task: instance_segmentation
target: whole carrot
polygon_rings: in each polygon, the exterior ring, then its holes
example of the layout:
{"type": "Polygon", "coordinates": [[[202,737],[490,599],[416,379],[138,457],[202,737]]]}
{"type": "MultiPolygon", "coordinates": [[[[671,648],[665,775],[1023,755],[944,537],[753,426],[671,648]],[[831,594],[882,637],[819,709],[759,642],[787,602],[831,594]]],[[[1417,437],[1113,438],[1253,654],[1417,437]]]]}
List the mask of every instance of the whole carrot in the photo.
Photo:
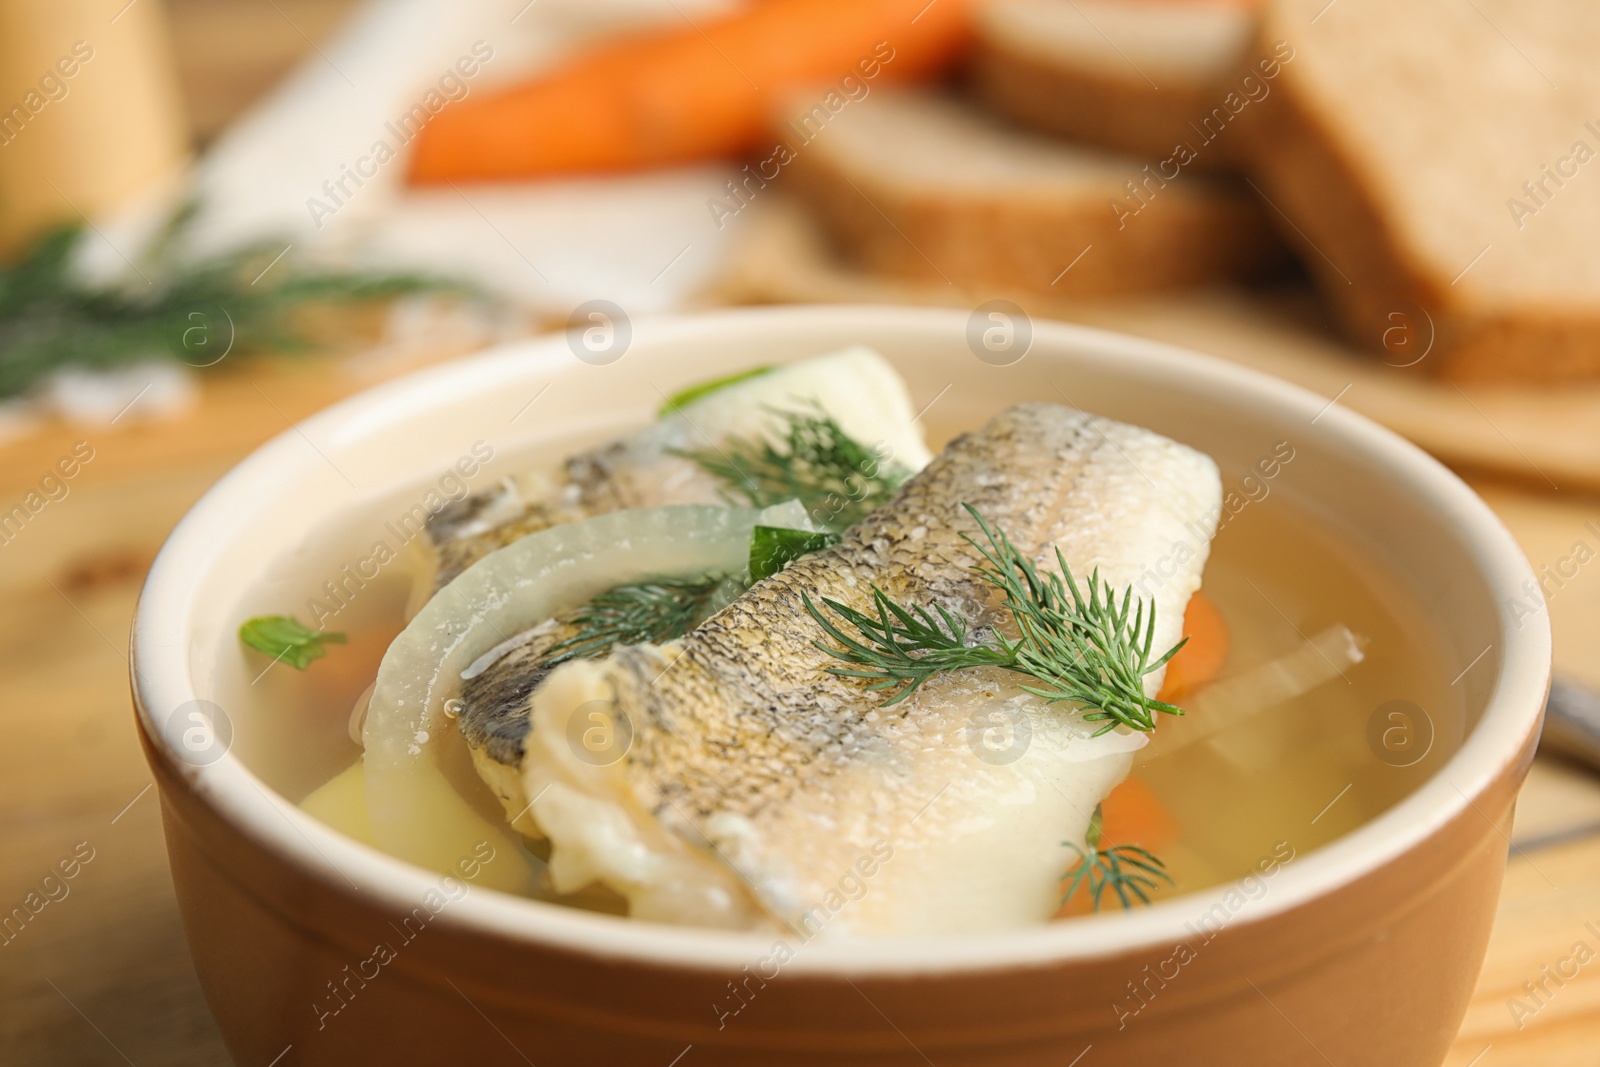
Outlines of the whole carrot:
{"type": "Polygon", "coordinates": [[[849,77],[859,86],[911,80],[944,70],[968,41],[970,0],[764,0],[729,15],[634,34],[603,43],[556,69],[495,94],[451,104],[420,132],[410,164],[410,179],[417,183],[506,179],[630,170],[731,155],[756,147],[769,127],[772,110],[794,93],[814,86],[822,93],[849,77]]]}

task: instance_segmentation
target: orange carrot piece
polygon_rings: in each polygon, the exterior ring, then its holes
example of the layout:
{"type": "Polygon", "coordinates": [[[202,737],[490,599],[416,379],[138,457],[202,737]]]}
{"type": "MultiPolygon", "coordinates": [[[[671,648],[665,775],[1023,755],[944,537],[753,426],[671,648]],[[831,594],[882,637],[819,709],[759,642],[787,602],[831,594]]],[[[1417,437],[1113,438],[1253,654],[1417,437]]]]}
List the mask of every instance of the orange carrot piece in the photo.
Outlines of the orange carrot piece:
{"type": "Polygon", "coordinates": [[[1197,591],[1191,598],[1185,611],[1183,633],[1188,641],[1169,663],[1158,699],[1169,702],[1196,689],[1220,674],[1228,655],[1231,641],[1226,621],[1213,602],[1197,591]]]}
{"type": "MultiPolygon", "coordinates": [[[[1093,914],[1092,896],[1084,885],[1069,899],[1061,903],[1052,915],[1053,920],[1093,914]]],[[[1063,879],[1063,890],[1067,880],[1063,879]]]]}
{"type": "Polygon", "coordinates": [[[1147,785],[1138,777],[1129,777],[1113,789],[1102,804],[1102,846],[1135,845],[1157,853],[1178,838],[1181,828],[1177,819],[1161,802],[1147,785]]]}
{"type": "Polygon", "coordinates": [[[846,101],[838,83],[848,75],[867,88],[938,74],[957,58],[970,38],[971,0],[765,0],[725,16],[634,34],[600,44],[554,70],[500,92],[450,104],[419,133],[409,170],[413,182],[514,179],[561,174],[615,172],[732,155],[757,148],[770,129],[773,109],[797,91],[815,87],[820,101],[829,89],[846,101]]]}

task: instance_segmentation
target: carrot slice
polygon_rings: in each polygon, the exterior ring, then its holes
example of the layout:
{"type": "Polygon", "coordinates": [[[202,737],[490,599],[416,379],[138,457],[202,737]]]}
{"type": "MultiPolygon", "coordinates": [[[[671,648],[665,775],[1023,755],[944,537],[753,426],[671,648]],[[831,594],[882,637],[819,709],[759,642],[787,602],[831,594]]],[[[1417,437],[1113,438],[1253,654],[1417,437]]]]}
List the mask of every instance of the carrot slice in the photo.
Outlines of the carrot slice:
{"type": "Polygon", "coordinates": [[[1202,593],[1196,592],[1190,599],[1185,612],[1183,632],[1188,641],[1168,664],[1158,699],[1169,702],[1196,689],[1218,676],[1226,662],[1231,642],[1226,621],[1214,603],[1202,593]]]}
{"type": "Polygon", "coordinates": [[[768,132],[774,108],[797,91],[815,87],[820,101],[831,89],[840,108],[878,85],[924,77],[949,67],[969,41],[971,0],[765,0],[720,18],[698,20],[606,41],[554,70],[500,92],[452,103],[419,132],[409,170],[413,182],[512,179],[560,174],[612,172],[732,155],[756,148],[768,132]],[[839,82],[853,76],[847,97],[839,82]]]}
{"type": "Polygon", "coordinates": [[[1135,845],[1156,852],[1176,840],[1181,830],[1178,820],[1161,802],[1147,785],[1138,777],[1129,777],[1113,789],[1102,804],[1102,846],[1109,847],[1119,845],[1135,845]]]}

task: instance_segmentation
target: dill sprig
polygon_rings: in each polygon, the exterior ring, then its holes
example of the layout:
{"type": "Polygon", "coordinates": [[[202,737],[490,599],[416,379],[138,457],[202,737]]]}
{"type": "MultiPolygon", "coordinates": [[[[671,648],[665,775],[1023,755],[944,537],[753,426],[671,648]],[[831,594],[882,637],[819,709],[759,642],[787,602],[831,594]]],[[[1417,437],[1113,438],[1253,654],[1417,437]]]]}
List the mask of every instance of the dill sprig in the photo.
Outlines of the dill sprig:
{"type": "Polygon", "coordinates": [[[306,306],[358,303],[426,291],[470,291],[461,284],[416,274],[373,271],[315,270],[299,267],[290,256],[274,264],[284,243],[259,242],[193,261],[179,255],[178,247],[197,211],[192,202],[174,213],[122,284],[107,285],[86,283],[72,267],[84,230],[75,225],[47,233],[18,263],[0,269],[0,398],[21,395],[51,372],[68,365],[107,369],[154,358],[182,360],[193,366],[206,366],[230,348],[237,355],[301,351],[313,345],[294,314],[306,306]]]}
{"type": "Polygon", "coordinates": [[[874,584],[871,590],[876,615],[869,615],[828,597],[822,603],[861,635],[864,641],[850,636],[821,612],[803,590],[802,601],[809,614],[843,649],[836,649],[820,641],[813,644],[834,657],[852,664],[857,668],[829,667],[827,673],[869,681],[867,691],[883,691],[898,688],[883,704],[890,707],[911,695],[924,681],[944,672],[983,666],[1013,668],[1016,661],[1013,647],[1001,637],[991,644],[967,645],[968,629],[964,621],[937,604],[932,611],[919,605],[901,607],[874,584]]]}
{"type": "Polygon", "coordinates": [[[1134,899],[1149,905],[1148,891],[1157,887],[1159,881],[1174,884],[1162,861],[1149,851],[1135,845],[1120,845],[1102,848],[1102,810],[1098,805],[1091,819],[1084,848],[1069,840],[1061,843],[1078,854],[1079,862],[1068,874],[1060,904],[1067,904],[1081,887],[1086,887],[1093,910],[1099,911],[1105,890],[1112,889],[1125,911],[1132,908],[1134,899]]]}
{"type": "Polygon", "coordinates": [[[1019,635],[1015,640],[998,633],[989,641],[969,645],[966,623],[943,607],[900,606],[875,585],[871,589],[875,614],[866,614],[827,597],[821,603],[861,636],[850,636],[803,593],[801,598],[808,613],[841,648],[817,640],[816,647],[850,666],[829,668],[830,673],[869,681],[868,691],[893,691],[885,706],[904,700],[928,679],[945,672],[983,666],[1006,668],[1036,681],[1019,687],[1050,702],[1070,701],[1085,709],[1084,721],[1105,723],[1096,736],[1122,725],[1138,730],[1153,730],[1157,713],[1181,715],[1183,709],[1145,695],[1142,679],[1165,664],[1184,645],[1184,640],[1152,659],[1156,612],[1126,591],[1119,603],[1112,585],[1094,570],[1082,590],[1058,549],[1055,556],[1061,573],[1043,573],[971,505],[962,505],[975,520],[984,539],[962,535],[983,557],[973,571],[1000,591],[1019,635]]]}
{"type": "Polygon", "coordinates": [[[834,530],[847,528],[887,501],[911,473],[847,434],[833,418],[817,407],[811,410],[769,409],[783,422],[778,445],[764,438],[729,437],[717,448],[673,451],[726,483],[725,494],[732,501],[765,508],[796,498],[816,522],[834,530]]]}
{"type": "Polygon", "coordinates": [[[617,646],[662,642],[683,636],[742,592],[746,586],[739,578],[714,573],[699,576],[656,579],[618,586],[597,596],[563,619],[577,631],[547,650],[539,665],[550,668],[572,659],[589,659],[604,656],[617,646]]]}

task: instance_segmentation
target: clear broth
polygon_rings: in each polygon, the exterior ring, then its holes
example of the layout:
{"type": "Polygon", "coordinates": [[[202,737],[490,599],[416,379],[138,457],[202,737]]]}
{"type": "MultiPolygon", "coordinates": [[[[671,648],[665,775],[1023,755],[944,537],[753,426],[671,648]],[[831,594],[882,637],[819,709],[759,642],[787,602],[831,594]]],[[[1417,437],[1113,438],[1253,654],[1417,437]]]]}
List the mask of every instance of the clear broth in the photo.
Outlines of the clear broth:
{"type": "Polygon", "coordinates": [[[1184,718],[1163,720],[1136,761],[1132,776],[1146,784],[1178,824],[1178,837],[1159,851],[1175,883],[1163,896],[1243,878],[1288,848],[1299,856],[1369,822],[1420,786],[1459,748],[1465,731],[1464,700],[1445,675],[1443,651],[1427,636],[1437,632],[1400,584],[1327,528],[1275,494],[1248,507],[1217,534],[1201,588],[1226,618],[1231,635],[1230,653],[1216,684],[1306,646],[1307,638],[1340,623],[1364,640],[1363,660],[1310,691],[1202,740],[1184,743],[1203,730],[1204,688],[1194,694],[1195,713],[1184,718]]]}

